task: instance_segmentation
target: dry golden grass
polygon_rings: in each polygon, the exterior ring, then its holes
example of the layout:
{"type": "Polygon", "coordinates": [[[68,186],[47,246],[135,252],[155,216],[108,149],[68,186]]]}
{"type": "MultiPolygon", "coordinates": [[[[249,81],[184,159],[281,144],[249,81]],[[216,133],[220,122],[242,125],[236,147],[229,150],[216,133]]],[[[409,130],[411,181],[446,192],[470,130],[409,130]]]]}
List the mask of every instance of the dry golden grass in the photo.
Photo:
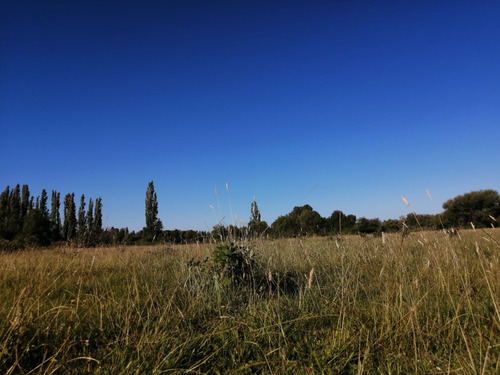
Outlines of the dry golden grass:
{"type": "Polygon", "coordinates": [[[244,244],[256,251],[256,282],[246,285],[232,283],[215,272],[210,258],[216,245],[193,245],[83,249],[68,248],[0,254],[0,373],[11,374],[103,374],[184,373],[363,374],[500,374],[500,231],[475,229],[450,236],[442,232],[415,232],[404,238],[397,234],[374,237],[344,236],[340,237],[257,240],[244,244]],[[273,287],[262,287],[259,280],[273,287]]]}

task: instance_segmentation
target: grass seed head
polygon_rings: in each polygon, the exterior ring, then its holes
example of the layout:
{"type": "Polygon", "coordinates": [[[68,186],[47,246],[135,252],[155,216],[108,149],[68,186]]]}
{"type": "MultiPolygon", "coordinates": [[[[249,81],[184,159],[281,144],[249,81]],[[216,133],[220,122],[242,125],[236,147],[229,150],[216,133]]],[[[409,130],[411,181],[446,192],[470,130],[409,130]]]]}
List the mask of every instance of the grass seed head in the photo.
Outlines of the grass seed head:
{"type": "Polygon", "coordinates": [[[429,190],[427,189],[426,188],[426,193],[430,200],[431,199],[432,201],[432,197],[429,190]]]}
{"type": "Polygon", "coordinates": [[[405,197],[401,195],[401,198],[404,203],[408,206],[410,205],[408,201],[405,197]]]}

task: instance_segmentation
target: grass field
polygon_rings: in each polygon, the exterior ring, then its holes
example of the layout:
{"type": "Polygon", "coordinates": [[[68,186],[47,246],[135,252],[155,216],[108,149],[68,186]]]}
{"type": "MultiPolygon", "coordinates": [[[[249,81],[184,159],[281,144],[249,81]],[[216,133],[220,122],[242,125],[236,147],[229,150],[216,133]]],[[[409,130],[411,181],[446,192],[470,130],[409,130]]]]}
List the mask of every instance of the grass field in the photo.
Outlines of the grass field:
{"type": "Polygon", "coordinates": [[[469,230],[452,237],[440,232],[416,232],[403,239],[397,234],[378,237],[353,236],[280,240],[258,240],[240,245],[254,252],[244,254],[251,266],[240,279],[218,267],[211,258],[216,245],[198,245],[80,249],[68,248],[0,254],[0,373],[13,374],[336,374],[500,374],[500,230],[469,230]]]}

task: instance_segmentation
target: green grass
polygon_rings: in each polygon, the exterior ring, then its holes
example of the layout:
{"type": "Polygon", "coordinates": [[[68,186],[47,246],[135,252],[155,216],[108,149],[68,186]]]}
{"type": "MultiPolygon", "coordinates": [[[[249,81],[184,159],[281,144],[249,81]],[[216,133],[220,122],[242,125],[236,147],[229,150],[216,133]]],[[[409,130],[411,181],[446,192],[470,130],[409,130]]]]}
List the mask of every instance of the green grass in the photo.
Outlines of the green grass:
{"type": "Polygon", "coordinates": [[[210,258],[217,245],[198,245],[85,249],[63,249],[0,254],[0,373],[11,374],[328,374],[500,374],[500,230],[477,230],[450,237],[441,232],[413,233],[402,241],[399,235],[372,237],[311,238],[280,240],[260,240],[242,245],[255,251],[252,283],[236,283],[219,272],[210,258]]]}

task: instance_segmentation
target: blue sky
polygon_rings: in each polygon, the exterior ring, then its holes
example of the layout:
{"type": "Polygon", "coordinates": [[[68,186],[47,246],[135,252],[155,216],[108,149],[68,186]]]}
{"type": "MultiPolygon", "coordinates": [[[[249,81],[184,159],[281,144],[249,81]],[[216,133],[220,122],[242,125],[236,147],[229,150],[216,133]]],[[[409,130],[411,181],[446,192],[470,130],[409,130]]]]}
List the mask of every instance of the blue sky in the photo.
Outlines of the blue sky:
{"type": "Polygon", "coordinates": [[[159,216],[167,229],[209,229],[220,220],[241,225],[248,221],[254,195],[264,219],[270,223],[299,205],[309,204],[325,218],[337,209],[361,217],[397,218],[410,212],[438,213],[444,200],[476,189],[500,189],[500,21],[500,2],[484,1],[363,2],[352,1],[19,1],[3,3],[0,18],[0,186],[28,184],[34,196],[44,189],[103,199],[104,225],[138,230],[144,226],[144,200],[148,181],[154,181],[159,203],[159,216]],[[409,200],[410,208],[402,203],[401,194],[409,200]]]}

